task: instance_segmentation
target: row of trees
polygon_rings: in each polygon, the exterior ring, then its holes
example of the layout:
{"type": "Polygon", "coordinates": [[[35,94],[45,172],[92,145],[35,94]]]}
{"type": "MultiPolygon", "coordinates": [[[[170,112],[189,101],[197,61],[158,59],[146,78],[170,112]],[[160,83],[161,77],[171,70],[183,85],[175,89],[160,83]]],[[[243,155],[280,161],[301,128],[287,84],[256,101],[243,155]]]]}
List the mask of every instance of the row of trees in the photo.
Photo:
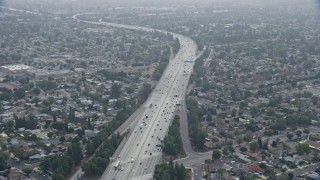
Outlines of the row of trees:
{"type": "MultiPolygon", "coordinates": [[[[90,176],[100,176],[110,162],[110,158],[113,154],[122,140],[122,138],[119,134],[113,135],[109,138],[112,132],[114,132],[134,111],[137,106],[135,101],[132,100],[126,101],[117,100],[119,101],[115,104],[120,110],[112,121],[106,125],[102,131],[96,136],[87,142],[86,149],[86,156],[89,157],[94,155],[88,162],[83,165],[83,169],[85,173],[85,175],[90,176]]],[[[139,93],[138,105],[139,104],[143,103],[148,97],[152,90],[151,85],[146,83],[145,83],[139,93]]]]}
{"type": "MultiPolygon", "coordinates": [[[[86,175],[91,175],[89,176],[96,175],[100,175],[103,173],[109,162],[109,157],[112,157],[113,154],[115,150],[116,150],[122,139],[122,137],[118,134],[116,135],[112,135],[111,139],[105,138],[108,139],[104,141],[103,146],[99,148],[97,152],[95,153],[94,157],[83,166],[83,169],[86,175]]],[[[94,142],[88,142],[87,147],[86,145],[87,155],[90,155],[94,153],[97,147],[98,143],[94,142]]]]}
{"type": "MultiPolygon", "coordinates": [[[[115,119],[108,123],[100,133],[92,139],[87,142],[86,147],[86,154],[88,157],[95,153],[95,156],[87,163],[82,166],[84,170],[86,175],[98,175],[103,172],[103,171],[109,163],[109,159],[120,143],[123,138],[118,135],[113,135],[110,139],[108,138],[128,117],[134,110],[134,108],[129,108],[125,105],[117,114],[115,119]],[[99,148],[101,144],[104,145],[99,148]]],[[[79,138],[78,137],[72,141],[71,147],[68,149],[67,153],[61,156],[57,156],[49,158],[40,164],[41,169],[45,172],[49,172],[53,173],[52,178],[56,180],[64,179],[64,177],[70,173],[73,168],[77,165],[79,165],[83,157],[82,148],[80,144],[80,141],[84,134],[83,130],[80,130],[78,134],[79,138]]],[[[66,124],[57,122],[53,122],[51,126],[56,129],[70,131],[66,124]]],[[[72,119],[75,110],[71,108],[70,111],[69,118],[72,119]]],[[[86,121],[86,124],[90,125],[90,120],[86,121]]]]}
{"type": "Polygon", "coordinates": [[[182,163],[179,165],[176,161],[175,165],[171,159],[169,163],[170,164],[164,163],[156,165],[154,174],[154,178],[157,180],[183,180],[187,179],[187,172],[185,168],[182,163]]]}
{"type": "Polygon", "coordinates": [[[296,148],[297,154],[301,155],[308,154],[312,151],[311,150],[308,144],[306,143],[298,143],[296,146],[296,148]]]}
{"type": "Polygon", "coordinates": [[[121,88],[122,88],[121,84],[115,83],[111,86],[111,88],[110,97],[113,98],[118,98],[120,97],[122,93],[121,88]]]}
{"type": "Polygon", "coordinates": [[[177,54],[178,50],[179,52],[180,47],[180,43],[178,39],[177,38],[174,40],[173,49],[173,53],[176,54],[177,54]]]}
{"type": "Polygon", "coordinates": [[[18,116],[14,115],[15,125],[15,127],[16,129],[21,128],[29,129],[33,130],[37,128],[37,121],[34,116],[30,115],[29,115],[27,119],[25,117],[19,118],[18,116]]]}
{"type": "Polygon", "coordinates": [[[173,121],[169,129],[168,135],[164,138],[164,146],[163,151],[168,154],[171,155],[176,155],[179,153],[183,153],[183,149],[181,137],[180,130],[180,125],[179,121],[180,117],[179,116],[175,116],[173,121]]]}
{"type": "Polygon", "coordinates": [[[188,116],[188,125],[189,135],[192,143],[195,149],[195,150],[202,151],[205,149],[204,143],[205,143],[206,134],[202,129],[200,125],[200,121],[202,117],[203,117],[205,113],[203,109],[202,108],[198,106],[198,102],[196,100],[189,98],[187,100],[187,105],[188,113],[187,118],[188,116]]]}
{"type": "Polygon", "coordinates": [[[1,152],[0,155],[0,175],[2,175],[6,176],[8,173],[11,167],[8,163],[9,153],[3,152],[1,152]]]}
{"type": "Polygon", "coordinates": [[[123,72],[113,72],[106,70],[102,70],[98,71],[98,74],[104,75],[102,76],[107,80],[112,80],[112,81],[116,80],[120,81],[125,79],[126,77],[127,79],[127,74],[123,72]]]}
{"type": "Polygon", "coordinates": [[[74,166],[79,164],[81,161],[83,157],[82,148],[78,138],[76,137],[72,142],[70,147],[68,149],[66,154],[61,156],[55,156],[51,158],[49,158],[40,163],[40,168],[41,168],[43,172],[51,172],[53,173],[52,178],[54,180],[60,180],[64,179],[64,177],[70,173],[74,166]]]}
{"type": "Polygon", "coordinates": [[[152,76],[154,78],[152,79],[158,80],[160,79],[166,67],[169,62],[170,54],[170,48],[168,47],[163,51],[162,55],[159,60],[159,64],[154,72],[152,76]]]}
{"type": "Polygon", "coordinates": [[[142,87],[139,92],[138,101],[138,102],[142,104],[149,96],[151,94],[152,90],[151,84],[147,83],[144,83],[142,86],[142,87]]]}
{"type": "Polygon", "coordinates": [[[285,119],[281,118],[277,118],[274,122],[274,123],[271,127],[276,130],[284,130],[288,127],[286,126],[304,125],[309,125],[311,124],[311,120],[313,117],[314,116],[309,114],[303,113],[305,114],[300,114],[294,113],[296,114],[288,115],[285,119]]]}
{"type": "Polygon", "coordinates": [[[126,107],[126,102],[124,102],[120,108],[121,109],[113,120],[105,126],[103,130],[96,136],[87,142],[86,149],[86,156],[89,157],[94,154],[91,160],[84,164],[83,167],[86,176],[100,176],[103,172],[109,163],[110,162],[109,157],[111,157],[123,138],[119,134],[113,135],[109,138],[110,135],[134,112],[135,108],[133,105],[130,109],[127,105],[126,107]]]}
{"type": "Polygon", "coordinates": [[[37,85],[37,86],[43,90],[48,91],[48,90],[52,90],[57,88],[57,83],[52,79],[48,80],[43,80],[38,82],[37,85]]]}
{"type": "Polygon", "coordinates": [[[13,91],[5,89],[0,89],[0,100],[6,101],[12,99],[10,98],[20,99],[25,97],[25,90],[23,88],[19,88],[17,89],[16,89],[13,91]]]}
{"type": "Polygon", "coordinates": [[[207,59],[208,58],[210,54],[210,50],[209,49],[205,49],[202,55],[196,59],[195,64],[193,70],[194,70],[194,74],[192,74],[192,81],[198,85],[203,85],[202,82],[201,78],[199,78],[204,76],[204,74],[203,67],[205,59],[207,59]]]}

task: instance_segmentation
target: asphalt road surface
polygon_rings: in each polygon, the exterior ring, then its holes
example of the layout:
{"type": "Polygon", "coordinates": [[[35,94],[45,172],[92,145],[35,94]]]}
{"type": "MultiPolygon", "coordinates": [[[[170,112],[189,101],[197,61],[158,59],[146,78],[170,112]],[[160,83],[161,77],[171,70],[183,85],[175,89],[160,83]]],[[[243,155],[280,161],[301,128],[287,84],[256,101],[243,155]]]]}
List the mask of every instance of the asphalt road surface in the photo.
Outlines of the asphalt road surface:
{"type": "Polygon", "coordinates": [[[203,153],[195,152],[192,147],[189,136],[188,128],[187,113],[186,105],[185,101],[181,101],[181,106],[179,107],[180,123],[180,129],[182,141],[185,152],[187,156],[184,158],[178,159],[174,161],[180,164],[184,164],[185,167],[192,168],[193,170],[193,178],[199,180],[197,179],[202,179],[202,166],[205,160],[207,159],[211,159],[212,153],[212,151],[207,152],[203,153]]]}
{"type": "MultiPolygon", "coordinates": [[[[108,167],[100,179],[152,179],[155,166],[160,161],[162,153],[162,148],[160,147],[171,123],[177,105],[179,105],[184,98],[186,89],[193,67],[196,56],[197,46],[195,42],[191,39],[175,33],[171,33],[176,38],[178,38],[180,43],[180,49],[176,56],[171,60],[158,83],[151,94],[149,98],[143,106],[142,116],[138,116],[133,122],[138,122],[134,127],[130,127],[131,131],[126,143],[125,143],[114,157],[113,161],[108,167]]],[[[126,25],[102,22],[103,21],[96,22],[82,21],[88,23],[130,29],[145,31],[150,32],[156,29],[149,28],[126,25]]],[[[156,30],[165,33],[170,33],[162,30],[156,30]]],[[[77,19],[77,14],[72,18],[77,19]]]]}
{"type": "MultiPolygon", "coordinates": [[[[197,46],[193,40],[178,34],[172,33],[174,38],[178,38],[180,43],[180,49],[176,56],[169,63],[162,77],[147,101],[139,110],[139,115],[132,117],[130,121],[126,121],[126,125],[122,125],[122,131],[130,125],[131,132],[130,136],[126,138],[126,142],[119,147],[113,156],[112,161],[100,179],[152,179],[155,166],[160,161],[162,153],[160,147],[173,118],[174,111],[179,107],[182,139],[184,148],[188,157],[176,161],[182,163],[187,167],[193,168],[194,176],[195,179],[201,179],[202,175],[201,167],[205,159],[210,159],[212,152],[202,153],[194,152],[189,139],[187,120],[186,113],[185,96],[186,90],[196,57],[197,46]]],[[[88,23],[130,29],[146,31],[150,32],[156,29],[141,27],[103,22],[100,20],[99,22],[83,21],[88,23]]],[[[79,20],[75,14],[72,18],[79,20]]],[[[170,33],[162,30],[157,30],[166,33],[170,33]]]]}
{"type": "MultiPolygon", "coordinates": [[[[167,132],[173,118],[174,112],[184,99],[186,90],[196,57],[197,47],[196,43],[190,38],[174,33],[168,32],[164,30],[159,30],[150,28],[110,23],[99,21],[100,22],[84,21],[80,20],[76,17],[79,15],[74,15],[73,18],[79,21],[94,24],[144,31],[148,32],[157,31],[165,33],[169,33],[179,40],[180,44],[180,49],[177,54],[169,63],[157,85],[144,105],[138,109],[136,113],[132,116],[130,120],[120,127],[118,132],[122,132],[129,128],[133,130],[127,140],[127,141],[118,151],[119,156],[115,157],[113,163],[110,164],[101,178],[102,179],[152,179],[155,166],[160,161],[162,152],[161,151],[162,142],[167,132]]],[[[75,178],[77,179],[82,176],[81,168],[76,174],[75,178]]],[[[192,158],[189,157],[183,162],[188,163],[192,158]]],[[[38,178],[43,179],[38,174],[34,174],[36,179],[38,178]]]]}

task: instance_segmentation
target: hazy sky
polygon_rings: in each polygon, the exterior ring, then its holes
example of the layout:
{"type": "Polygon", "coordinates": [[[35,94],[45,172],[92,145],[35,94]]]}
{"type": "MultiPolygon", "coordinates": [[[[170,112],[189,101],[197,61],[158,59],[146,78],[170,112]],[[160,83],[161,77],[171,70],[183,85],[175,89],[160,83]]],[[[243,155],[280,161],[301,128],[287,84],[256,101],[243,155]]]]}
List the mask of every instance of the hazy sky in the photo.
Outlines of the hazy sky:
{"type": "Polygon", "coordinates": [[[5,4],[5,0],[0,0],[0,6],[3,6],[5,4]]]}
{"type": "Polygon", "coordinates": [[[250,10],[250,7],[260,6],[272,10],[279,7],[284,8],[293,9],[300,8],[305,6],[314,7],[320,14],[320,0],[0,0],[0,5],[7,1],[8,6],[19,8],[31,9],[46,9],[52,11],[76,10],[85,11],[93,11],[97,9],[102,10],[111,6],[173,6],[177,7],[182,6],[188,6],[192,5],[216,8],[220,8],[237,7],[250,10]]]}
{"type": "MultiPolygon", "coordinates": [[[[72,3],[79,4],[88,4],[95,5],[112,3],[112,4],[116,3],[123,4],[139,5],[148,4],[161,4],[165,6],[178,5],[178,4],[182,5],[187,4],[206,4],[223,3],[227,5],[228,4],[259,4],[274,4],[275,6],[278,4],[288,3],[288,5],[294,2],[308,3],[312,2],[316,5],[320,7],[320,0],[12,0],[8,1],[9,5],[11,2],[18,3],[24,3],[47,4],[64,4],[62,3],[70,4],[74,4],[72,3]]],[[[0,6],[1,4],[7,0],[0,0],[0,6]]]]}

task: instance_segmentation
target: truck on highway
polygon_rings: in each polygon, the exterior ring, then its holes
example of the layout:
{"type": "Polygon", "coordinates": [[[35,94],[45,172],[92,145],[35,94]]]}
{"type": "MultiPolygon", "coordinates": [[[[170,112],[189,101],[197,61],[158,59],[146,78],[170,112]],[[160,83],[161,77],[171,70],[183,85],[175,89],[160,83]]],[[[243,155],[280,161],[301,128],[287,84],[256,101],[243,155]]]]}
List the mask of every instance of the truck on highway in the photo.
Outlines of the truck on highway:
{"type": "Polygon", "coordinates": [[[130,157],[132,158],[129,160],[128,159],[128,163],[133,163],[134,162],[134,158],[130,157]]]}
{"type": "Polygon", "coordinates": [[[115,170],[116,169],[119,167],[120,163],[120,161],[117,161],[115,165],[114,166],[115,170]]]}

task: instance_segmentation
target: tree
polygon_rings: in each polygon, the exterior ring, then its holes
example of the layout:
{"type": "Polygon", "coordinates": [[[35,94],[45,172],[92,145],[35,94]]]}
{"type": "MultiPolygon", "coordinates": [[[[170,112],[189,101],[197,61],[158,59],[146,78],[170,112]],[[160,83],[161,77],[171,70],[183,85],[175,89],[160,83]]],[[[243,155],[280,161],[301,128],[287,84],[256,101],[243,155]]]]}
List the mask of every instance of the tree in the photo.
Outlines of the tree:
{"type": "Polygon", "coordinates": [[[254,116],[258,114],[260,110],[259,109],[257,106],[252,106],[254,107],[250,107],[250,112],[252,116],[254,116]]]}
{"type": "Polygon", "coordinates": [[[299,137],[301,137],[302,133],[300,130],[298,130],[294,133],[299,137]]]}
{"type": "Polygon", "coordinates": [[[96,164],[92,159],[91,161],[90,161],[86,164],[83,166],[83,169],[86,175],[92,175],[98,173],[98,168],[96,164]]]}
{"type": "Polygon", "coordinates": [[[310,148],[308,144],[304,143],[298,143],[296,146],[296,148],[297,154],[301,155],[305,154],[309,154],[310,152],[310,148]]]}
{"type": "MultiPolygon", "coordinates": [[[[76,132],[79,138],[80,138],[84,137],[82,136],[86,134],[85,133],[84,129],[77,129],[76,132]]],[[[70,129],[70,128],[69,127],[69,129],[70,129]]]]}
{"type": "Polygon", "coordinates": [[[14,114],[13,116],[15,121],[15,129],[21,128],[25,127],[25,123],[26,123],[25,117],[22,118],[18,118],[18,116],[14,114]]]}
{"type": "Polygon", "coordinates": [[[264,163],[260,163],[259,166],[260,168],[265,169],[266,169],[266,164],[264,163]]]}
{"type": "Polygon", "coordinates": [[[92,126],[90,117],[88,117],[87,120],[87,128],[91,130],[93,130],[93,126],[92,126]]]}
{"type": "Polygon", "coordinates": [[[24,98],[25,96],[25,90],[21,88],[17,89],[16,89],[13,94],[13,98],[14,97],[18,99],[24,98]]]}
{"type": "Polygon", "coordinates": [[[262,150],[263,146],[263,145],[261,137],[258,138],[258,142],[259,148],[261,148],[262,150]]]}
{"type": "Polygon", "coordinates": [[[292,180],[294,176],[295,175],[291,172],[288,173],[289,180],[292,180]]]}
{"type": "Polygon", "coordinates": [[[217,171],[217,172],[219,176],[221,180],[222,178],[222,177],[225,171],[225,169],[221,168],[220,167],[217,171]]]}
{"type": "Polygon", "coordinates": [[[41,90],[37,87],[36,87],[32,89],[32,93],[38,96],[41,92],[41,90]]]}
{"type": "Polygon", "coordinates": [[[252,141],[254,142],[251,142],[249,146],[250,150],[255,152],[256,151],[259,149],[259,145],[257,141],[252,141]]]}
{"type": "Polygon", "coordinates": [[[65,126],[66,125],[62,122],[60,121],[58,122],[53,122],[51,126],[53,126],[51,127],[57,130],[63,130],[65,126]]]}
{"type": "Polygon", "coordinates": [[[139,93],[139,102],[142,103],[147,99],[152,91],[151,84],[147,83],[144,83],[142,86],[142,88],[139,93]]]}
{"type": "Polygon", "coordinates": [[[174,137],[170,136],[166,136],[164,139],[164,145],[165,143],[163,150],[166,153],[172,155],[176,155],[178,150],[177,144],[175,142],[174,137]]]}
{"type": "Polygon", "coordinates": [[[35,118],[34,116],[30,115],[28,116],[28,120],[25,121],[25,128],[27,129],[31,129],[32,130],[37,128],[37,124],[38,122],[35,118]]]}
{"type": "Polygon", "coordinates": [[[53,136],[53,134],[54,133],[51,132],[47,133],[47,136],[50,138],[54,137],[53,136]]]}
{"type": "Polygon", "coordinates": [[[82,150],[79,140],[73,140],[72,145],[71,143],[71,148],[68,149],[68,155],[74,160],[75,164],[79,164],[83,156],[82,151],[82,150]]]}
{"type": "Polygon", "coordinates": [[[290,141],[292,139],[294,135],[291,133],[287,133],[287,136],[290,141]]]}
{"type": "Polygon", "coordinates": [[[245,92],[244,90],[244,94],[245,98],[247,98],[251,96],[251,91],[250,90],[246,90],[245,92]]]}
{"type": "Polygon", "coordinates": [[[212,154],[212,159],[217,160],[221,158],[221,151],[219,150],[214,150],[212,154]]]}
{"type": "Polygon", "coordinates": [[[240,151],[242,152],[246,152],[247,150],[247,148],[245,147],[240,147],[240,151]]]}
{"type": "Polygon", "coordinates": [[[281,131],[286,129],[287,123],[285,119],[277,119],[274,125],[273,124],[274,129],[278,130],[282,130],[281,131]]]}
{"type": "Polygon", "coordinates": [[[177,171],[176,169],[177,173],[177,179],[185,180],[186,178],[186,170],[183,164],[180,164],[180,168],[178,164],[176,164],[176,167],[177,171]]]}
{"type": "Polygon", "coordinates": [[[64,136],[61,136],[59,139],[60,142],[64,142],[66,140],[64,136]]]}
{"type": "Polygon", "coordinates": [[[5,170],[10,169],[10,165],[8,163],[9,154],[5,152],[1,152],[0,155],[0,171],[4,171],[5,170]]]}
{"type": "Polygon", "coordinates": [[[31,172],[32,174],[32,170],[28,168],[23,168],[22,170],[28,177],[31,172]]]}
{"type": "Polygon", "coordinates": [[[250,142],[253,138],[254,135],[252,131],[247,131],[243,138],[245,141],[250,142]]]}
{"type": "Polygon", "coordinates": [[[195,144],[194,142],[196,149],[200,150],[204,149],[204,146],[206,135],[200,128],[197,128],[196,134],[195,137],[195,144]]]}
{"type": "Polygon", "coordinates": [[[275,141],[274,140],[271,144],[271,145],[273,148],[277,147],[277,142],[275,141]]]}
{"type": "Polygon", "coordinates": [[[132,94],[134,91],[134,87],[132,86],[130,86],[126,88],[126,92],[129,94],[132,94]]]}
{"type": "Polygon", "coordinates": [[[90,141],[89,141],[86,146],[86,153],[88,156],[92,155],[95,151],[94,147],[90,141]]]}
{"type": "Polygon", "coordinates": [[[308,134],[310,133],[310,130],[309,129],[305,129],[304,128],[303,133],[308,134]]]}
{"type": "Polygon", "coordinates": [[[233,107],[231,114],[232,117],[235,117],[236,116],[237,110],[234,108],[233,107]]]}
{"type": "Polygon", "coordinates": [[[173,48],[173,53],[175,54],[179,51],[180,47],[180,43],[178,38],[177,37],[174,41],[173,48]]]}
{"type": "Polygon", "coordinates": [[[65,122],[64,125],[64,129],[67,133],[69,131],[68,122],[65,122]]]}
{"type": "Polygon", "coordinates": [[[182,142],[180,133],[179,128],[180,125],[179,120],[179,116],[175,116],[175,117],[169,129],[168,135],[164,138],[164,146],[163,151],[168,154],[171,155],[175,155],[180,152],[182,151],[182,142]]]}
{"type": "Polygon", "coordinates": [[[231,146],[225,146],[222,151],[222,154],[226,156],[227,155],[230,153],[233,153],[234,151],[233,147],[231,146]]]}
{"type": "Polygon", "coordinates": [[[46,91],[47,90],[49,90],[56,89],[57,85],[57,83],[53,81],[41,80],[43,81],[39,81],[37,85],[38,85],[38,87],[46,91]]]}
{"type": "Polygon", "coordinates": [[[154,173],[154,179],[161,180],[159,179],[166,180],[175,180],[173,179],[182,180],[186,180],[187,178],[186,174],[186,170],[184,166],[182,164],[174,163],[170,159],[169,164],[165,163],[159,164],[156,165],[154,173]]]}
{"type": "Polygon", "coordinates": [[[35,142],[38,138],[36,134],[34,134],[24,137],[27,139],[25,140],[34,141],[35,142]]]}
{"type": "Polygon", "coordinates": [[[242,109],[243,109],[248,106],[248,102],[243,100],[242,100],[239,105],[239,108],[242,109]]]}
{"type": "Polygon", "coordinates": [[[59,172],[55,172],[52,176],[52,180],[61,180],[65,179],[63,175],[64,174],[62,174],[59,172]]]}
{"type": "Polygon", "coordinates": [[[20,159],[25,159],[26,154],[25,153],[20,147],[14,147],[13,154],[20,159]]]}
{"type": "Polygon", "coordinates": [[[121,85],[116,83],[114,83],[111,87],[111,92],[110,96],[113,98],[117,98],[120,97],[121,93],[122,93],[121,90],[121,85]]]}
{"type": "Polygon", "coordinates": [[[310,125],[311,123],[311,118],[309,116],[305,115],[301,115],[294,118],[294,120],[295,120],[297,124],[304,125],[310,125]]]}

